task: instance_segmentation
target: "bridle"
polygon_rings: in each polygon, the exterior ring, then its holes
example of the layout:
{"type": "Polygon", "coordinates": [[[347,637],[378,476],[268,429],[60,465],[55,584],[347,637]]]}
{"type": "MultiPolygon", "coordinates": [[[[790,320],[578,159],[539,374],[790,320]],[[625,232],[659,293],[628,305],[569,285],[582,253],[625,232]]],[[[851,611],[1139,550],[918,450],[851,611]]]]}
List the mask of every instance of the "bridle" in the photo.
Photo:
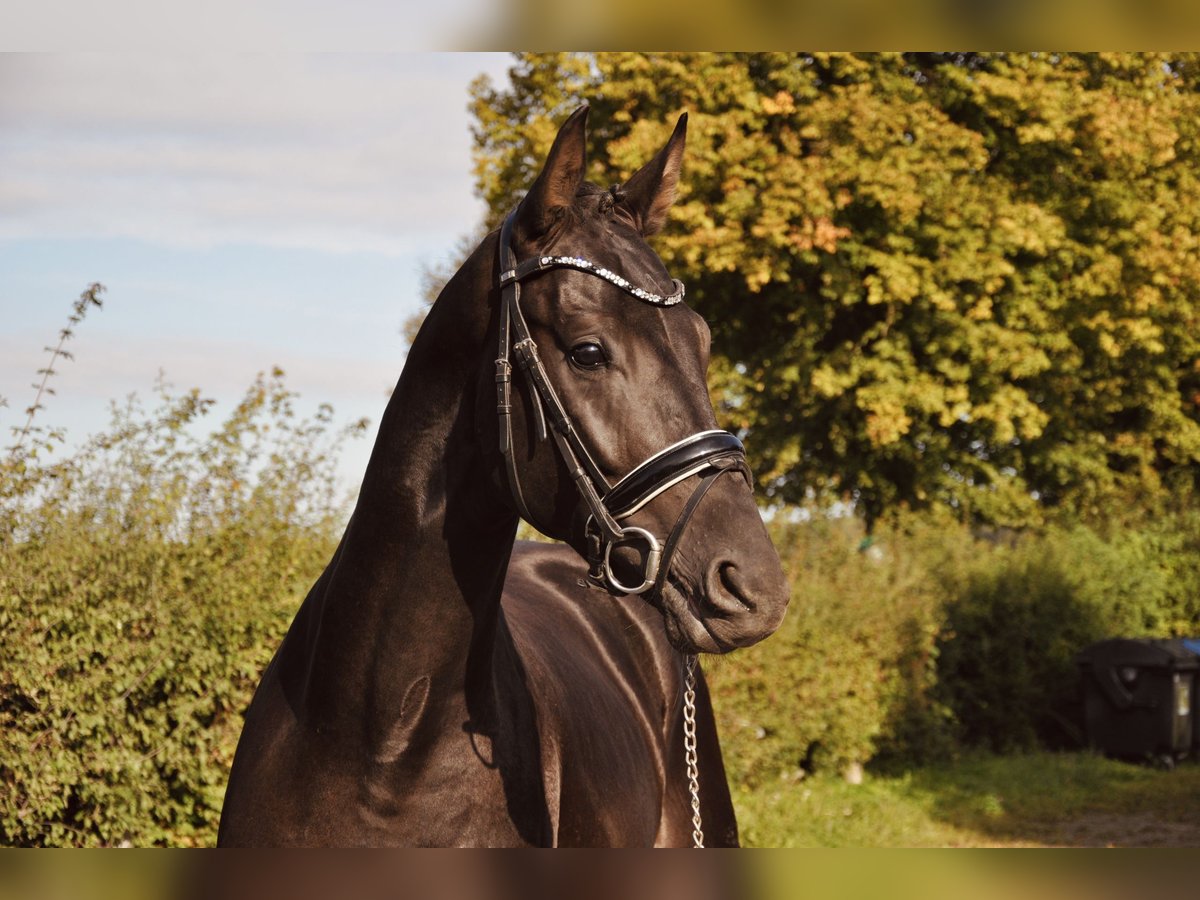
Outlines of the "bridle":
{"type": "MultiPolygon", "coordinates": [[[[521,489],[513,440],[510,355],[514,356],[527,382],[539,442],[551,435],[587,510],[582,526],[591,582],[617,594],[648,594],[652,602],[660,600],[680,538],[706,493],[724,472],[740,472],[751,486],[752,478],[740,439],[722,430],[703,430],[654,453],[610,486],[580,437],[551,384],[520,307],[520,284],[526,279],[554,268],[570,268],[601,278],[643,302],[662,307],[677,305],[684,297],[684,284],[673,279],[674,293],[664,297],[633,285],[620,275],[580,257],[544,255],[517,262],[512,246],[516,209],[505,218],[499,234],[500,294],[498,354],[495,364],[500,451],[504,460],[510,491],[519,515],[537,528],[521,489]],[[663,545],[650,530],[620,524],[674,485],[696,476],[700,479],[663,545]],[[612,549],[635,542],[645,543],[640,585],[626,585],[619,581],[612,569],[612,549]]],[[[684,661],[684,747],[692,816],[692,846],[704,847],[698,778],[695,691],[696,656],[688,654],[684,661]]]]}
{"type": "Polygon", "coordinates": [[[495,364],[500,451],[505,463],[508,483],[517,512],[537,528],[523,495],[517,468],[511,413],[512,356],[521,370],[529,387],[538,441],[551,435],[588,512],[582,523],[591,582],[619,594],[648,594],[657,600],[665,586],[672,559],[685,528],[707,492],[723,472],[739,472],[752,483],[742,443],[735,435],[719,430],[700,431],[648,457],[611,486],[600,471],[551,384],[520,307],[520,283],[552,268],[571,268],[605,280],[643,302],[662,307],[674,306],[683,300],[684,284],[673,278],[674,293],[666,297],[636,287],[620,275],[580,257],[538,255],[516,263],[511,240],[516,210],[505,218],[499,234],[500,292],[498,354],[495,364]],[[701,478],[664,543],[645,528],[620,524],[671,487],[697,475],[701,478]],[[641,584],[625,585],[613,573],[611,559],[614,548],[635,542],[643,545],[641,584]]]}

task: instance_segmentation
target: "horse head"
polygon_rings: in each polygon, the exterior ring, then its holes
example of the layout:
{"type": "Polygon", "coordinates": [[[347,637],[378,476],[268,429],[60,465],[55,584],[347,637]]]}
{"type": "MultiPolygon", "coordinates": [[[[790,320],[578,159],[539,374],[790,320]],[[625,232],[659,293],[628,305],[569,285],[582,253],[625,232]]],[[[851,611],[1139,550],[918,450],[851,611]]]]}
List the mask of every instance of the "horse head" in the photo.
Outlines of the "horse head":
{"type": "Polygon", "coordinates": [[[589,579],[613,593],[640,593],[661,611],[670,643],[683,652],[723,652],[752,644],[770,634],[781,622],[789,599],[787,582],[752,495],[751,480],[739,439],[718,429],[706,385],[711,335],[704,320],[682,302],[683,290],[646,241],[664,225],[680,173],[686,134],[686,113],[660,153],[622,185],[605,190],[584,181],[587,107],[582,107],[562,125],[539,177],[500,231],[493,326],[497,359],[480,380],[478,421],[498,423],[480,428],[480,438],[501,450],[496,482],[517,513],[548,535],[569,542],[590,564],[589,579]]]}

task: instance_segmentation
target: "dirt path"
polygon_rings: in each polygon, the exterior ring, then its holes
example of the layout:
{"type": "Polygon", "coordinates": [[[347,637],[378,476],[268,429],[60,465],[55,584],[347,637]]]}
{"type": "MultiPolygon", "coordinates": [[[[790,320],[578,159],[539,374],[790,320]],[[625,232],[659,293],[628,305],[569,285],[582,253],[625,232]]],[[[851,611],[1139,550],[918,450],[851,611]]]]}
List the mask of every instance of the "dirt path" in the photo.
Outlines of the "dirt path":
{"type": "Polygon", "coordinates": [[[1200,821],[1185,822],[1165,820],[1151,814],[1117,814],[1095,813],[1051,825],[1046,836],[1046,843],[1053,846],[1070,847],[1147,847],[1200,848],[1200,821]]]}

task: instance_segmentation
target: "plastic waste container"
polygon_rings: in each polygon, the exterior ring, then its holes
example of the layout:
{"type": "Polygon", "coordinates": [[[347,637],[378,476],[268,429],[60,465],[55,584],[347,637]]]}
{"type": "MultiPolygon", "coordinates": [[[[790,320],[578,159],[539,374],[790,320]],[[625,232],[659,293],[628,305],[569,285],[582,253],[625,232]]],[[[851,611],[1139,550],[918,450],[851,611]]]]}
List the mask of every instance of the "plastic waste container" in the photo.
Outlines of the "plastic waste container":
{"type": "MultiPolygon", "coordinates": [[[[1200,668],[1194,676],[1192,695],[1193,748],[1193,752],[1200,757],[1200,668]]],[[[1183,647],[1194,654],[1200,663],[1200,638],[1193,637],[1182,639],[1183,647]]]]}
{"type": "Polygon", "coordinates": [[[1132,639],[1116,638],[1090,645],[1077,655],[1082,677],[1085,723],[1089,744],[1108,755],[1122,758],[1155,759],[1169,766],[1188,754],[1193,745],[1194,735],[1196,674],[1200,666],[1200,657],[1186,646],[1183,639],[1132,639]]]}

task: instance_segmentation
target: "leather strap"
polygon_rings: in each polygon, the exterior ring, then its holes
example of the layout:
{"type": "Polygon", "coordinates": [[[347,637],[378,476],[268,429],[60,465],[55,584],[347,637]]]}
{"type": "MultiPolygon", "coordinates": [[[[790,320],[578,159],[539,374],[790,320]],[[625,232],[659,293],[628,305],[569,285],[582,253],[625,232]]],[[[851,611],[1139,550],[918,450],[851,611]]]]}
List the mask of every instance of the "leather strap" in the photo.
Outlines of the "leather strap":
{"type": "Polygon", "coordinates": [[[744,456],[744,448],[740,440],[729,432],[714,430],[695,434],[648,458],[624,476],[604,497],[605,504],[618,520],[630,515],[671,486],[692,474],[697,474],[709,465],[714,458],[729,456],[744,456]]]}
{"type": "MultiPolygon", "coordinates": [[[[552,435],[565,464],[583,499],[608,541],[620,540],[621,528],[608,512],[600,498],[599,490],[608,491],[608,484],[581,440],[549,380],[519,306],[520,284],[518,278],[502,279],[497,371],[498,391],[500,384],[500,369],[507,367],[511,373],[510,347],[526,379],[536,421],[538,440],[544,440],[548,433],[552,435]],[[547,413],[551,429],[546,427],[547,413]]],[[[509,485],[520,514],[536,527],[521,490],[512,438],[511,399],[498,399],[498,410],[502,410],[507,400],[509,415],[501,414],[501,451],[505,456],[509,485]]],[[[512,250],[512,229],[516,211],[505,218],[499,237],[500,266],[506,272],[514,269],[512,250]]]]}
{"type": "Polygon", "coordinates": [[[673,557],[683,534],[689,522],[705,495],[721,475],[730,471],[740,471],[750,481],[748,466],[733,464],[726,466],[716,467],[702,478],[700,485],[694,490],[672,529],[666,543],[663,548],[658,570],[651,596],[660,596],[665,585],[673,557]]]}

